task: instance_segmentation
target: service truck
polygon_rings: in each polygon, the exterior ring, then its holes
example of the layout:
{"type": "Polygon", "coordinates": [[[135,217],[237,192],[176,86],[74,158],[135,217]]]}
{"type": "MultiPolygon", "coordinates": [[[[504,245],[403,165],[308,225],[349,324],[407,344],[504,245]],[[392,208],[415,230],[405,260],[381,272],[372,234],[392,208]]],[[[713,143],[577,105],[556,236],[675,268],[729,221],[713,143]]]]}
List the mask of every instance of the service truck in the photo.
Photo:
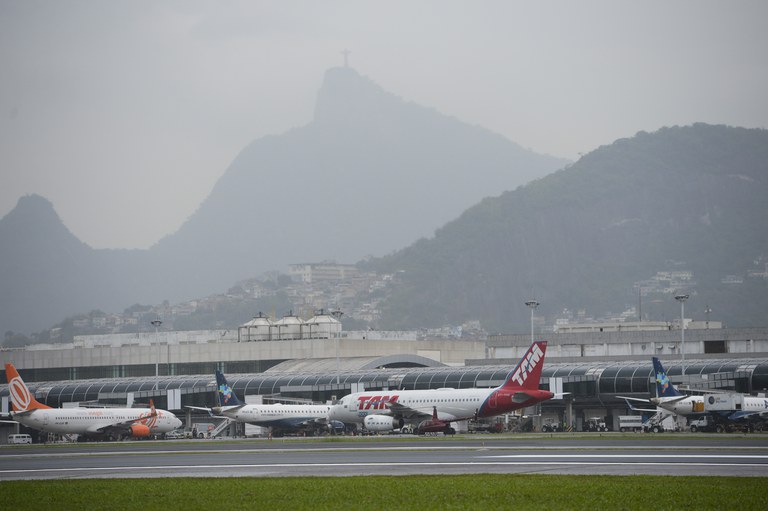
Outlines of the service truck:
{"type": "Polygon", "coordinates": [[[643,431],[644,426],[643,423],[642,416],[636,415],[627,415],[625,416],[619,416],[619,431],[623,432],[632,431],[634,432],[643,431]]]}

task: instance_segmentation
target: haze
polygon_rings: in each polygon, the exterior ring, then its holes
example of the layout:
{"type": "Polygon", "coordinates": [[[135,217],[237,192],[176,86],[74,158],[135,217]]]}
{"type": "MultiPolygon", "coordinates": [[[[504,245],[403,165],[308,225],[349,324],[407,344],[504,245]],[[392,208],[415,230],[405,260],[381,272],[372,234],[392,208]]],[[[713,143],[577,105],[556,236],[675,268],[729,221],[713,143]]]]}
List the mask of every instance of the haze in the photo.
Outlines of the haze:
{"type": "Polygon", "coordinates": [[[177,229],[204,199],[235,156],[252,140],[309,123],[324,70],[344,64],[343,50],[349,49],[349,65],[402,98],[490,129],[534,151],[571,159],[638,131],[696,122],[765,128],[768,121],[768,3],[701,1],[460,2],[432,1],[351,2],[57,1],[0,1],[0,218],[13,209],[19,197],[33,192],[49,198],[71,232],[94,248],[146,248],[177,229]]]}

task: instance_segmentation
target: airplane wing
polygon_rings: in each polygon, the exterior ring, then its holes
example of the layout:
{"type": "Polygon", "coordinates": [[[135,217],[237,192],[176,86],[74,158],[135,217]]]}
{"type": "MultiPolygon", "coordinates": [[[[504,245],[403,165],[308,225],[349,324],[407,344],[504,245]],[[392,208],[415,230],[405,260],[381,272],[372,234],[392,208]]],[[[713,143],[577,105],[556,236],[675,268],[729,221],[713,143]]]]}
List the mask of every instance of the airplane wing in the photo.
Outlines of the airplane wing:
{"type": "Polygon", "coordinates": [[[202,411],[206,412],[210,415],[213,416],[212,408],[193,406],[188,405],[183,407],[192,410],[202,411]]]}
{"type": "Polygon", "coordinates": [[[651,403],[649,399],[631,397],[621,396],[616,396],[616,398],[621,399],[634,401],[647,403],[649,404],[651,403]]]}
{"type": "Polygon", "coordinates": [[[747,419],[764,419],[768,418],[768,412],[763,410],[761,411],[737,411],[727,416],[727,418],[732,421],[737,421],[747,419]]]}
{"type": "Polygon", "coordinates": [[[153,419],[158,414],[154,413],[144,417],[118,422],[97,428],[88,428],[89,433],[105,434],[112,433],[128,433],[133,425],[149,419],[153,419]]]}
{"type": "Polygon", "coordinates": [[[654,412],[654,413],[658,412],[658,408],[650,409],[639,408],[632,405],[629,401],[631,400],[641,402],[648,404],[651,404],[649,400],[637,398],[634,398],[618,396],[617,397],[625,400],[627,407],[631,410],[635,411],[654,412]]]}
{"type": "Polygon", "coordinates": [[[405,419],[413,420],[420,419],[432,418],[432,412],[430,411],[429,413],[403,405],[397,402],[387,402],[385,404],[390,411],[394,414],[405,419]]]}
{"type": "MultiPolygon", "coordinates": [[[[393,414],[407,420],[427,420],[433,418],[433,409],[425,410],[408,407],[398,402],[387,402],[385,404],[393,414]]],[[[459,417],[442,411],[438,411],[440,420],[452,422],[458,420],[470,419],[473,417],[459,417]]]]}

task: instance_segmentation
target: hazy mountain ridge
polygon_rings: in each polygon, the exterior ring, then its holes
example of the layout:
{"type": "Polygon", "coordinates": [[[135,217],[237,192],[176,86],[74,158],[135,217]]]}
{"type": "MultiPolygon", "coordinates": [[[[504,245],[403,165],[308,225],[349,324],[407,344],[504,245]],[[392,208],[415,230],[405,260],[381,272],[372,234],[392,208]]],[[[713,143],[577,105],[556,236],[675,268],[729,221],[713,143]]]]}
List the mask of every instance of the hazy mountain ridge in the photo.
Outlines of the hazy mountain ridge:
{"type": "MultiPolygon", "coordinates": [[[[586,308],[595,315],[607,311],[619,312],[639,301],[633,283],[651,278],[657,271],[680,267],[694,271],[696,295],[688,307],[711,306],[722,320],[739,322],[742,326],[763,324],[768,297],[765,280],[753,279],[740,288],[724,286],[719,281],[728,274],[744,275],[758,257],[768,255],[768,236],[763,222],[768,216],[768,131],[699,124],[688,127],[664,128],[652,134],[642,132],[591,152],[572,166],[496,198],[486,199],[437,232],[433,238],[423,240],[393,255],[370,263],[378,271],[400,272],[400,283],[387,305],[384,324],[391,327],[434,326],[478,319],[490,330],[519,331],[530,317],[524,301],[533,296],[543,303],[539,314],[557,315],[563,308],[586,308]]],[[[665,303],[646,305],[646,312],[657,314],[655,319],[674,318],[676,304],[669,296],[665,303]]]]}
{"type": "Polygon", "coordinates": [[[305,127],[295,128],[282,135],[260,138],[241,152],[198,210],[180,230],[159,242],[154,249],[163,259],[162,267],[174,275],[157,276],[157,281],[171,281],[178,296],[191,296],[207,288],[243,278],[242,268],[250,268],[249,275],[272,269],[284,269],[288,263],[327,260],[354,262],[370,254],[384,254],[405,246],[436,229],[485,196],[494,195],[561,168],[567,162],[530,153],[502,137],[405,101],[383,90],[350,68],[329,69],[317,98],[316,119],[305,127]],[[216,273],[202,274],[199,269],[213,259],[221,269],[216,273]],[[182,261],[175,255],[180,253],[187,254],[182,261]]]}
{"type": "Polygon", "coordinates": [[[429,234],[485,196],[496,195],[561,168],[567,161],[533,153],[498,135],[400,99],[349,68],[330,69],[318,94],[315,120],[305,126],[254,141],[237,156],[207,198],[178,231],[161,240],[149,250],[94,250],[75,239],[53,212],[55,222],[30,214],[16,227],[16,210],[0,220],[0,287],[5,291],[0,306],[0,329],[27,332],[48,327],[67,316],[96,308],[116,312],[136,303],[176,302],[217,292],[237,281],[294,263],[330,259],[351,263],[368,255],[387,254],[429,234]]]}

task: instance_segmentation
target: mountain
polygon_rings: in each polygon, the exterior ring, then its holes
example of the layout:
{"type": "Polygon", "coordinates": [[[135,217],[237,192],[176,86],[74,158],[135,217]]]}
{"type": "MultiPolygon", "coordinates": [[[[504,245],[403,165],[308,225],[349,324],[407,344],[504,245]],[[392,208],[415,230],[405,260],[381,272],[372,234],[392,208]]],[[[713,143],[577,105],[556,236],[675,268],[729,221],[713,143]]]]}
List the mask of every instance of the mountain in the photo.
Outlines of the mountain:
{"type": "MultiPolygon", "coordinates": [[[[175,302],[211,294],[239,280],[274,269],[285,270],[288,264],[332,259],[352,263],[370,254],[383,255],[405,246],[437,229],[483,198],[504,192],[563,167],[567,161],[535,154],[494,133],[406,101],[386,91],[350,68],[335,68],[328,70],[318,94],[314,118],[308,125],[254,141],[237,156],[207,198],[178,231],[161,240],[149,250],[94,250],[77,240],[61,223],[49,202],[38,196],[25,197],[0,223],[0,330],[27,333],[50,326],[67,316],[96,308],[116,312],[136,303],[157,303],[166,299],[175,302]]],[[[184,193],[182,187],[168,193],[184,193]]]]}
{"type": "Polygon", "coordinates": [[[523,302],[533,297],[542,303],[536,313],[552,319],[565,310],[586,309],[587,314],[619,313],[632,305],[642,309],[644,319],[667,320],[679,318],[680,309],[669,289],[647,294],[644,305],[638,295],[638,282],[646,288],[668,272],[692,272],[692,280],[678,282],[679,290],[693,293],[685,308],[686,316],[704,320],[707,305],[713,312],[712,318],[737,326],[764,326],[768,300],[768,229],[768,131],[696,124],[692,126],[667,128],[621,140],[595,150],[567,168],[495,198],[487,198],[439,230],[432,238],[424,239],[392,255],[367,263],[375,270],[397,273],[399,282],[384,308],[383,327],[408,328],[459,324],[475,318],[491,331],[527,331],[531,313],[523,302]],[[729,274],[743,279],[742,284],[722,284],[729,274]]]}
{"type": "Polygon", "coordinates": [[[264,270],[287,268],[287,264],[328,260],[351,263],[372,254],[384,255],[428,235],[486,196],[497,195],[563,167],[567,161],[533,153],[496,134],[409,102],[385,91],[349,67],[329,69],[318,94],[313,122],[276,137],[265,137],[254,142],[240,153],[207,199],[179,231],[160,241],[153,251],[161,258],[164,275],[157,275],[157,282],[168,281],[166,287],[178,295],[189,296],[264,270]]]}
{"type": "Polygon", "coordinates": [[[113,296],[112,289],[124,285],[119,279],[127,254],[136,262],[141,259],[138,251],[96,251],[80,241],[66,228],[48,200],[36,195],[21,197],[14,209],[0,220],[0,289],[4,290],[0,298],[0,324],[3,332],[51,325],[76,311],[81,312],[98,308],[121,307],[122,301],[113,296]]]}

